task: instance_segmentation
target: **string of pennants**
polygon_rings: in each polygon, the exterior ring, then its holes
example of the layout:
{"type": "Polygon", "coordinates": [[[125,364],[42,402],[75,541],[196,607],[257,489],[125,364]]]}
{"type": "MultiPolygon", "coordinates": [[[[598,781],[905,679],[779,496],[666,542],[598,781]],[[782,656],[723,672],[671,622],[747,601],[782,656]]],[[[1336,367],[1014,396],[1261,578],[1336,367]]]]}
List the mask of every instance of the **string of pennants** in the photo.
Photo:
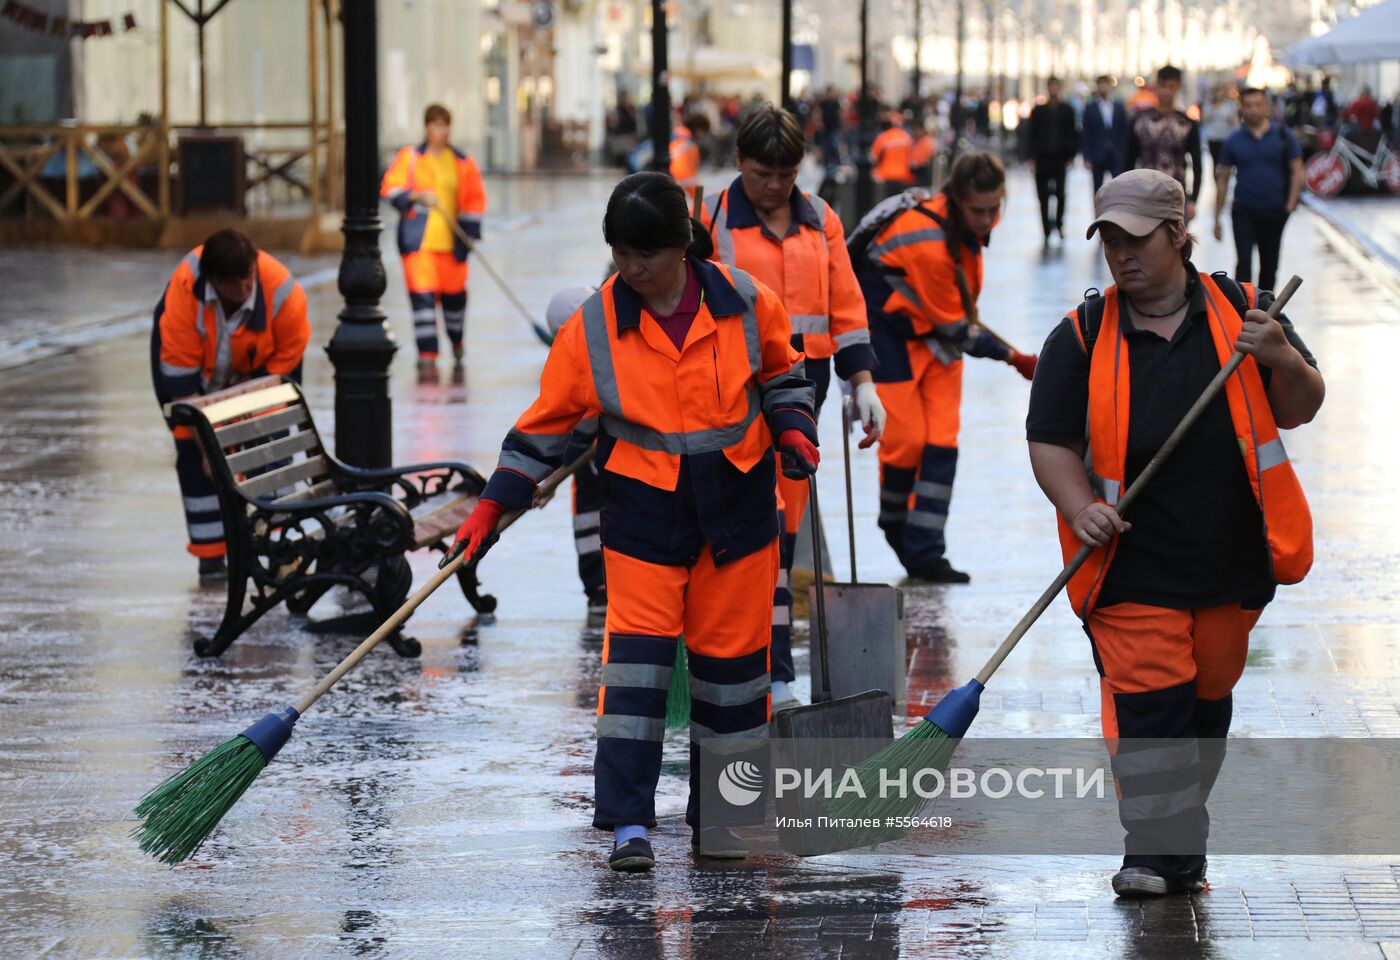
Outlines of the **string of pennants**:
{"type": "MultiPolygon", "coordinates": [[[[111,36],[116,32],[112,20],[79,21],[60,16],[52,16],[45,11],[41,11],[15,0],[4,0],[0,15],[24,28],[58,37],[77,39],[111,36]]],[[[138,29],[134,13],[128,12],[119,19],[123,33],[138,29]]]]}

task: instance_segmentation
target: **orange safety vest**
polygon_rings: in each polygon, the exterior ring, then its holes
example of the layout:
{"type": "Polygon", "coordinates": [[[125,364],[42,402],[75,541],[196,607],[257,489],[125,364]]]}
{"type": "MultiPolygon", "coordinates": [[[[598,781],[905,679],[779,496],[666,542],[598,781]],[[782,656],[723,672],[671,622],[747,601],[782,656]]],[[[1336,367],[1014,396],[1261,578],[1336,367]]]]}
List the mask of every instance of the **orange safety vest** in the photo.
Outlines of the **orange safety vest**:
{"type": "Polygon", "coordinates": [[[840,220],[820,197],[797,190],[793,216],[798,229],[779,239],[767,232],[744,191],[739,177],[725,190],[706,199],[702,216],[714,239],[715,259],[730,267],[740,267],[776,293],[788,311],[793,333],[802,336],[801,346],[806,357],[825,359],[842,350],[871,343],[865,302],[851,265],[840,220]]]}
{"type": "Polygon", "coordinates": [[[300,366],[310,335],[305,292],[286,267],[267,252],[257,252],[257,281],[253,311],[235,331],[220,322],[218,303],[206,299],[207,280],[198,273],[202,244],[188,253],[174,271],[156,311],[156,333],[159,341],[158,362],[164,385],[172,398],[226,387],[231,376],[261,373],[289,375],[300,366]]]}
{"type": "Polygon", "coordinates": [[[913,136],[902,127],[891,127],[880,134],[872,144],[871,155],[877,166],[871,173],[878,182],[889,182],[910,183],[914,180],[910,165],[910,157],[914,144],[913,136]]]}
{"type": "Polygon", "coordinates": [[[670,174],[691,194],[698,181],[701,161],[700,150],[691,130],[684,126],[678,125],[673,130],[669,144],[670,174]]]}
{"type": "Polygon", "coordinates": [[[542,373],[540,397],[519,419],[503,447],[500,465],[539,482],[552,471],[578,421],[598,414],[601,432],[617,441],[606,457],[606,470],[666,491],[676,490],[682,456],[721,452],[736,469],[746,473],[773,448],[773,434],[794,425],[812,428],[811,391],[799,353],[791,348],[787,315],[776,295],[743,271],[703,262],[695,264],[705,293],[681,351],[643,308],[638,295],[615,274],[562,326],[542,373]]]}
{"type": "Polygon", "coordinates": [[[910,167],[916,169],[926,167],[931,163],[937,152],[937,145],[934,136],[930,133],[924,133],[915,143],[911,150],[910,157],[910,167]]]}
{"type": "MultiPolygon", "coordinates": [[[[409,193],[435,190],[436,178],[432,164],[420,162],[427,150],[426,141],[416,146],[406,146],[399,151],[382,180],[380,195],[402,213],[396,237],[401,255],[420,250],[428,219],[429,208],[409,202],[409,193]]],[[[464,152],[449,146],[457,158],[457,222],[468,236],[479,239],[481,235],[481,222],[486,209],[486,196],[480,172],[474,160],[464,152]]],[[[454,254],[459,262],[466,261],[467,247],[454,237],[454,254]]]]}
{"type": "MultiPolygon", "coordinates": [[[[1256,362],[1248,356],[1225,386],[1228,407],[1253,494],[1261,510],[1274,580],[1285,585],[1304,579],[1313,560],[1312,521],[1307,501],[1285,451],[1256,362]]],[[[1091,483],[1096,501],[1116,506],[1123,492],[1129,425],[1129,350],[1120,330],[1116,286],[1104,292],[1104,312],[1090,360],[1088,426],[1091,483]]],[[[1244,322],[1213,278],[1200,272],[1206,300],[1210,330],[1222,368],[1229,359],[1244,322]]],[[[1118,543],[1117,538],[1094,551],[1069,582],[1066,591],[1077,616],[1086,620],[1099,595],[1118,543]]],[[[1056,516],[1064,560],[1067,564],[1083,544],[1062,517],[1056,516]]],[[[1087,350],[1075,310],[1068,315],[1082,346],[1087,350]]],[[[1254,286],[1241,283],[1251,308],[1255,302],[1254,286]]]]}

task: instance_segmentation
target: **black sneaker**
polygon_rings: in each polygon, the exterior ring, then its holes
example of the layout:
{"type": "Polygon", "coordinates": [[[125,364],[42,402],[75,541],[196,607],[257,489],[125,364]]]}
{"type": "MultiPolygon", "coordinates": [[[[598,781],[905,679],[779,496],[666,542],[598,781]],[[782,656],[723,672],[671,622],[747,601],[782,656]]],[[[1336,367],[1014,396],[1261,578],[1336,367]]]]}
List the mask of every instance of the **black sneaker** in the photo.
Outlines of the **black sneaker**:
{"type": "Polygon", "coordinates": [[[941,557],[936,561],[926,566],[910,568],[908,572],[912,578],[933,583],[970,583],[970,575],[951,566],[945,557],[941,557]]]}
{"type": "Polygon", "coordinates": [[[225,557],[211,557],[209,558],[200,558],[198,565],[198,574],[201,581],[209,582],[227,579],[228,573],[225,557]]]}
{"type": "Polygon", "coordinates": [[[691,845],[700,856],[715,859],[745,859],[750,852],[745,841],[724,827],[708,827],[693,831],[691,845]]]}
{"type": "Polygon", "coordinates": [[[641,837],[635,837],[615,847],[608,859],[608,865],[611,870],[622,872],[644,872],[652,870],[655,865],[654,853],[648,839],[641,837]]]}
{"type": "Polygon", "coordinates": [[[1128,899],[1138,899],[1196,892],[1201,892],[1205,887],[1204,870],[1197,881],[1183,881],[1166,877],[1147,867],[1123,867],[1112,879],[1112,888],[1118,897],[1128,899]],[[1199,887],[1192,886],[1199,882],[1199,887]]]}

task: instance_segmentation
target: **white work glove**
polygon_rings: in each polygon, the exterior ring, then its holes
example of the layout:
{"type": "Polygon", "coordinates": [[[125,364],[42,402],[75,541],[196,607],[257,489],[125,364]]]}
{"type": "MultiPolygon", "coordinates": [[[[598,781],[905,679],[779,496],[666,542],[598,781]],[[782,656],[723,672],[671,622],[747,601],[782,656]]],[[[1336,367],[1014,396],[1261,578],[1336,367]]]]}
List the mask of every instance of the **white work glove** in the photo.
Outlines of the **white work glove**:
{"type": "Polygon", "coordinates": [[[863,382],[854,387],[854,397],[857,416],[864,428],[866,436],[858,445],[861,450],[870,447],[882,436],[886,421],[886,412],[873,382],[863,382]]]}

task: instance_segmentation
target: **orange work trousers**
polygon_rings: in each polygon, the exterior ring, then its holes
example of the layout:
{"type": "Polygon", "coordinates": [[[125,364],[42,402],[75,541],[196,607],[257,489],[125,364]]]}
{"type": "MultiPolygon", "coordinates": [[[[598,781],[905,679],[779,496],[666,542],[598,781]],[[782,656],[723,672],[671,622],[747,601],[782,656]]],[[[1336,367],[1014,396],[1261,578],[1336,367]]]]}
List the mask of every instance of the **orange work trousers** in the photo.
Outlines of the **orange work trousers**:
{"type": "Polygon", "coordinates": [[[690,567],[652,564],[608,549],[603,550],[608,594],[602,674],[598,703],[594,826],[608,829],[625,824],[655,825],[655,792],[660,772],[667,696],[678,643],[684,635],[691,688],[691,795],[686,822],[698,826],[697,741],[723,739],[737,748],[760,750],[766,748],[770,702],[768,655],[773,594],[780,564],[777,539],[762,549],[723,566],[716,566],[707,547],[690,567]]]}

